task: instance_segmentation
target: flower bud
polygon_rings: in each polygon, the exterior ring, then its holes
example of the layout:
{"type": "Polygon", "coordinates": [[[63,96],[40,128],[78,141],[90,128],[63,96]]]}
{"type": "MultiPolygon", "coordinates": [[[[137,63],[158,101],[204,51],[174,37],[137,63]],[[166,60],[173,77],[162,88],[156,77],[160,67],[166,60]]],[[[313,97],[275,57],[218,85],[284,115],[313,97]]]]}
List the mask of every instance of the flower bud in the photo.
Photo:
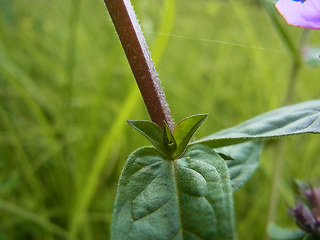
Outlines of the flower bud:
{"type": "Polygon", "coordinates": [[[297,226],[302,229],[302,230],[315,236],[320,237],[320,189],[311,186],[307,189],[300,189],[302,194],[302,199],[296,203],[296,207],[289,210],[289,214],[295,218],[297,226]]]}

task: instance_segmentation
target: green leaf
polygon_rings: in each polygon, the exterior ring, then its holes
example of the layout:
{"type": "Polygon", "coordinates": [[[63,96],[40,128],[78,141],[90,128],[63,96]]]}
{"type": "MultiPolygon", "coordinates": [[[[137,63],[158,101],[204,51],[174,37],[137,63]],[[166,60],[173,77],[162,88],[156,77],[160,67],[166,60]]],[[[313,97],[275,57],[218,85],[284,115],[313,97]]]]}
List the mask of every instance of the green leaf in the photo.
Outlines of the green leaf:
{"type": "Polygon", "coordinates": [[[283,107],[273,111],[260,115],[237,126],[224,130],[192,143],[190,144],[204,144],[214,148],[231,145],[254,140],[261,140],[284,136],[301,134],[306,133],[320,133],[320,100],[314,100],[294,105],[283,107]]]}
{"type": "Polygon", "coordinates": [[[173,134],[175,140],[177,145],[177,148],[174,153],[173,156],[175,158],[179,157],[185,150],[190,140],[199,127],[200,127],[207,117],[209,115],[205,114],[197,114],[199,115],[195,115],[185,118],[179,122],[177,124],[174,129],[173,134]]]}
{"type": "Polygon", "coordinates": [[[302,240],[306,234],[306,233],[301,230],[297,229],[288,229],[280,227],[274,224],[270,224],[268,227],[268,233],[271,238],[277,240],[302,240]]]}
{"type": "Polygon", "coordinates": [[[207,146],[195,145],[187,149],[185,157],[171,161],[167,161],[153,148],[148,147],[140,149],[131,154],[121,175],[114,208],[111,234],[112,240],[133,239],[176,239],[208,239],[231,240],[236,239],[232,190],[226,163],[217,153],[207,146]]]}
{"type": "Polygon", "coordinates": [[[249,142],[236,145],[229,146],[215,149],[220,155],[222,153],[232,157],[233,160],[227,162],[228,167],[233,191],[240,189],[250,178],[259,165],[259,161],[262,148],[262,145],[260,141],[256,142],[249,142]]]}
{"type": "Polygon", "coordinates": [[[128,123],[134,128],[144,135],[145,137],[149,139],[152,144],[164,155],[167,156],[169,155],[167,147],[163,145],[163,130],[155,123],[151,121],[143,120],[128,120],[128,123]]]}

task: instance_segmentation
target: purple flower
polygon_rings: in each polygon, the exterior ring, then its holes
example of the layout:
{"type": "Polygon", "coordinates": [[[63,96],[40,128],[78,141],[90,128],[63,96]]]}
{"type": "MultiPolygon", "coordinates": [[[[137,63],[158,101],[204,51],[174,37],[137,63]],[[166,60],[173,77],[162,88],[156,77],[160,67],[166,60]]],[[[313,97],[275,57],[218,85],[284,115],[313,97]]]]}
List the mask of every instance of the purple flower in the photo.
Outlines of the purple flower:
{"type": "Polygon", "coordinates": [[[308,233],[313,233],[314,224],[315,220],[314,217],[310,211],[306,206],[299,202],[299,203],[296,204],[296,208],[292,209],[289,209],[289,214],[295,218],[297,226],[304,231],[308,233]]]}
{"type": "Polygon", "coordinates": [[[311,186],[307,189],[300,189],[302,196],[302,201],[297,201],[295,209],[289,209],[289,214],[296,219],[296,223],[302,230],[315,236],[320,237],[320,189],[311,186]]]}
{"type": "Polygon", "coordinates": [[[280,0],[276,3],[276,7],[282,16],[284,17],[288,24],[305,28],[314,29],[320,29],[320,0],[280,0]]]}

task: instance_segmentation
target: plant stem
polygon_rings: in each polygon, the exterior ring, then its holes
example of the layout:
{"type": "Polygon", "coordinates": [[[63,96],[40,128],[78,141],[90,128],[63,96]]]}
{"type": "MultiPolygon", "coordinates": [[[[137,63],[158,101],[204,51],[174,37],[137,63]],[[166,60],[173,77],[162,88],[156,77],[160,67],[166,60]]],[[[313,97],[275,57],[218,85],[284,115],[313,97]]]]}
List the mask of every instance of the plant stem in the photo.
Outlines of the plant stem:
{"type": "Polygon", "coordinates": [[[302,32],[299,44],[298,51],[300,54],[300,59],[294,59],[292,65],[290,74],[289,79],[289,84],[287,88],[287,92],[283,103],[285,105],[291,104],[295,90],[296,81],[298,76],[298,74],[302,66],[302,58],[301,54],[303,50],[303,46],[304,48],[307,43],[310,35],[310,30],[306,29],[303,29],[303,32],[302,32]]]}
{"type": "MultiPolygon", "coordinates": [[[[277,163],[275,168],[270,197],[269,211],[268,222],[273,222],[276,220],[277,212],[279,201],[279,192],[281,185],[281,181],[286,160],[284,156],[284,148],[283,141],[279,140],[275,146],[274,155],[277,159],[277,163]]],[[[301,36],[299,44],[297,50],[300,54],[299,58],[293,58],[293,60],[289,77],[289,82],[284,100],[283,101],[283,105],[291,104],[295,93],[295,88],[297,80],[298,74],[302,66],[302,58],[301,53],[303,48],[306,44],[308,40],[310,32],[308,29],[304,29],[301,36]]],[[[266,235],[266,239],[270,239],[270,237],[266,235]]]]}
{"type": "MultiPolygon", "coordinates": [[[[107,169],[105,177],[105,182],[108,178],[111,171],[112,173],[116,159],[111,160],[108,156],[113,152],[121,137],[123,131],[125,119],[131,114],[139,98],[138,92],[133,88],[131,88],[124,102],[121,106],[121,111],[118,111],[116,116],[109,130],[103,138],[95,156],[94,155],[91,168],[82,182],[83,182],[81,190],[78,193],[70,221],[69,226],[70,240],[78,239],[80,229],[82,232],[82,227],[85,222],[88,209],[97,190],[97,187],[100,182],[100,177],[103,170],[107,169]]],[[[165,0],[163,9],[161,10],[163,14],[159,32],[164,32],[169,34],[164,36],[158,35],[157,36],[154,42],[153,49],[156,54],[154,56],[154,61],[156,65],[160,60],[167,45],[168,41],[168,35],[171,33],[175,14],[175,0],[165,0]]]]}
{"type": "Polygon", "coordinates": [[[174,125],[166,99],[157,73],[145,40],[139,24],[132,6],[130,0],[104,0],[115,27],[133,73],[139,88],[149,114],[152,121],[159,125],[162,129],[165,121],[172,131],[174,125]]]}

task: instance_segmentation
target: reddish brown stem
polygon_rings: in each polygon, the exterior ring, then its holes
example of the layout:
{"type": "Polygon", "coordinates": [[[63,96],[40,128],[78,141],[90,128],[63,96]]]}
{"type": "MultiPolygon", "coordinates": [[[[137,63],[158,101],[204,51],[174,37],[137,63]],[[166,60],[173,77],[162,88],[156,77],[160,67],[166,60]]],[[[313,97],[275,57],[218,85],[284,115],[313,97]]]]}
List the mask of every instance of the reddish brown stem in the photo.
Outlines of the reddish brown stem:
{"type": "Polygon", "coordinates": [[[174,125],[166,99],[157,73],[144,37],[134,11],[132,6],[130,0],[104,0],[117,32],[131,68],[150,116],[151,120],[162,128],[165,121],[170,128],[172,130],[174,125]]]}

